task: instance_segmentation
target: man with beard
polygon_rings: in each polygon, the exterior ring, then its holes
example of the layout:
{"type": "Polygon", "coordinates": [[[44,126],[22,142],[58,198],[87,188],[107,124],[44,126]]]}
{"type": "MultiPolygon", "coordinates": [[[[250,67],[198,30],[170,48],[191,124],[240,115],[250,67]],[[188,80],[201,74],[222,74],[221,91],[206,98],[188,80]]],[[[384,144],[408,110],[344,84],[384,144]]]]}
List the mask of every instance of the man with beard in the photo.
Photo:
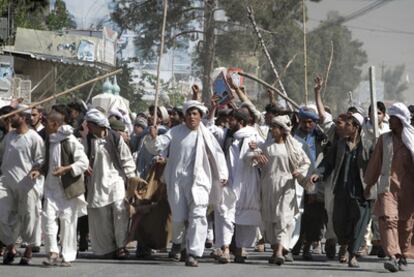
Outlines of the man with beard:
{"type": "Polygon", "coordinates": [[[414,213],[413,197],[414,193],[414,174],[413,170],[414,166],[414,129],[410,123],[410,113],[407,107],[402,103],[395,103],[389,109],[391,132],[382,135],[379,139],[371,158],[365,173],[365,181],[367,185],[365,189],[366,198],[370,195],[372,187],[378,182],[377,187],[377,200],[374,207],[374,214],[378,217],[380,234],[382,247],[389,258],[389,260],[384,263],[384,267],[391,272],[395,272],[399,270],[405,270],[407,266],[407,255],[410,248],[414,221],[413,219],[414,213]]]}
{"type": "Polygon", "coordinates": [[[129,149],[121,136],[110,129],[109,121],[101,111],[95,108],[91,108],[86,114],[85,119],[86,120],[89,134],[84,143],[86,151],[90,160],[90,164],[86,174],[90,177],[87,183],[88,220],[91,241],[93,251],[98,255],[123,259],[128,257],[128,252],[126,248],[128,214],[124,200],[125,196],[125,184],[129,178],[135,177],[135,173],[136,167],[129,149]]]}
{"type": "MultiPolygon", "coordinates": [[[[2,166],[3,180],[3,185],[6,191],[6,196],[1,199],[0,205],[6,207],[8,216],[1,218],[0,227],[0,240],[4,242],[7,246],[7,251],[3,258],[3,264],[11,264],[17,254],[15,243],[18,236],[20,235],[24,241],[28,243],[25,252],[20,261],[20,265],[29,265],[32,255],[32,247],[35,242],[35,231],[36,223],[40,214],[40,200],[43,190],[43,177],[33,181],[27,176],[33,167],[42,165],[44,157],[44,142],[37,132],[29,128],[30,116],[30,109],[11,116],[11,126],[16,129],[7,134],[4,140],[4,150],[2,166]]],[[[20,104],[17,109],[28,108],[20,104]]]]}
{"type": "MultiPolygon", "coordinates": [[[[0,120],[0,153],[4,153],[4,146],[3,141],[6,135],[12,128],[10,124],[10,120],[9,118],[5,118],[0,120]]],[[[3,183],[2,175],[0,169],[0,201],[5,196],[7,196],[7,192],[4,187],[2,183],[3,183]]],[[[13,107],[9,106],[5,106],[0,109],[0,116],[6,115],[7,114],[13,111],[13,107]]],[[[3,256],[4,252],[4,248],[5,246],[0,240],[0,256],[3,256]]],[[[0,213],[1,217],[4,214],[7,216],[7,212],[5,214],[3,209],[0,209],[2,212],[0,213]]],[[[2,158],[0,155],[0,167],[1,165],[2,158]]]]}

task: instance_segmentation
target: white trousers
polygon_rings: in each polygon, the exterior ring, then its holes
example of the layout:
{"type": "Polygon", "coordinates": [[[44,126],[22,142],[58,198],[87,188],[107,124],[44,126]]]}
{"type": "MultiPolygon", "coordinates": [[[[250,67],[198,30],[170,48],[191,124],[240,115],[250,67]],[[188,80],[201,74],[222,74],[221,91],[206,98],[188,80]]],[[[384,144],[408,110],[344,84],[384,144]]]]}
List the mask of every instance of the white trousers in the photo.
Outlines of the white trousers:
{"type": "Polygon", "coordinates": [[[294,226],[293,222],[284,226],[281,226],[280,222],[264,222],[265,234],[266,241],[272,245],[279,244],[281,244],[285,249],[289,250],[294,230],[294,226]]]}
{"type": "Polygon", "coordinates": [[[63,260],[67,262],[71,262],[76,259],[77,249],[77,228],[78,216],[76,211],[69,213],[67,212],[65,213],[58,210],[52,205],[50,205],[46,198],[45,202],[42,221],[43,225],[43,230],[45,237],[45,250],[48,255],[51,252],[60,253],[58,245],[57,238],[59,228],[58,219],[60,223],[60,243],[62,247],[62,254],[63,260]]]}
{"type": "Polygon", "coordinates": [[[252,225],[242,225],[236,224],[235,227],[235,237],[236,247],[238,248],[253,247],[256,241],[256,235],[258,226],[252,225]]]}
{"type": "Polygon", "coordinates": [[[214,241],[215,237],[214,234],[214,221],[212,217],[213,216],[207,216],[208,225],[207,234],[207,240],[212,241],[214,241]]]}
{"type": "Polygon", "coordinates": [[[89,230],[92,248],[96,255],[104,255],[115,251],[120,248],[125,247],[127,237],[128,219],[129,221],[127,210],[123,199],[109,205],[98,208],[88,208],[88,212],[89,230]]]}
{"type": "MultiPolygon", "coordinates": [[[[34,234],[35,240],[34,245],[40,247],[42,244],[42,216],[38,216],[40,217],[37,217],[37,222],[35,223],[35,227],[34,234]]],[[[39,206],[38,204],[39,209],[40,209],[38,213],[41,215],[42,213],[42,203],[40,198],[39,200],[39,206]]]]}
{"type": "Polygon", "coordinates": [[[0,240],[6,245],[14,244],[19,236],[21,236],[22,240],[32,246],[35,244],[36,240],[35,231],[41,208],[39,207],[40,203],[39,197],[34,188],[28,189],[25,187],[18,187],[21,184],[14,184],[16,187],[12,189],[7,185],[0,184],[0,240]]]}
{"type": "Polygon", "coordinates": [[[206,215],[207,210],[207,206],[197,206],[191,205],[188,208],[188,219],[185,221],[172,221],[173,234],[172,241],[175,244],[181,244],[185,237],[186,250],[188,255],[192,255],[197,257],[201,257],[204,251],[205,243],[207,236],[207,231],[208,225],[206,215]]]}
{"type": "Polygon", "coordinates": [[[215,240],[215,248],[219,248],[223,246],[228,246],[231,244],[232,238],[234,234],[234,217],[235,209],[228,210],[224,214],[216,207],[214,211],[214,218],[215,240]]]}

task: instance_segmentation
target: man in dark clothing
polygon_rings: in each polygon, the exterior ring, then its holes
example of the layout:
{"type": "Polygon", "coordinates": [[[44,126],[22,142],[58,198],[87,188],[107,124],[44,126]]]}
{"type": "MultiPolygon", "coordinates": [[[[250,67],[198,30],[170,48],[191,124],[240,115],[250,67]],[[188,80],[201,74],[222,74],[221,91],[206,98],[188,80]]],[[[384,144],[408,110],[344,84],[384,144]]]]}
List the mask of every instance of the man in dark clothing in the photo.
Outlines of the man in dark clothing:
{"type": "Polygon", "coordinates": [[[348,263],[349,267],[359,267],[358,263],[356,259],[356,254],[360,247],[363,241],[366,228],[370,218],[371,208],[371,202],[364,198],[364,191],[363,174],[369,159],[369,153],[370,145],[363,145],[360,133],[364,119],[362,115],[358,113],[354,113],[347,118],[345,128],[346,138],[339,140],[331,149],[318,168],[320,175],[313,175],[310,179],[314,182],[320,179],[325,179],[333,173],[334,195],[333,226],[340,245],[347,245],[349,256],[348,263]]]}
{"type": "MultiPolygon", "coordinates": [[[[294,255],[298,255],[303,242],[304,243],[303,252],[303,258],[307,260],[313,260],[312,255],[310,250],[312,243],[319,243],[322,238],[322,232],[327,221],[327,217],[324,205],[323,195],[318,188],[313,192],[306,192],[304,198],[304,212],[301,219],[301,230],[300,237],[292,252],[294,255]]],[[[315,110],[309,107],[302,107],[299,111],[298,115],[299,119],[299,126],[295,133],[295,138],[297,138],[304,141],[309,148],[309,158],[313,164],[316,164],[319,156],[322,155],[327,142],[326,136],[317,127],[319,117],[315,110]]]]}

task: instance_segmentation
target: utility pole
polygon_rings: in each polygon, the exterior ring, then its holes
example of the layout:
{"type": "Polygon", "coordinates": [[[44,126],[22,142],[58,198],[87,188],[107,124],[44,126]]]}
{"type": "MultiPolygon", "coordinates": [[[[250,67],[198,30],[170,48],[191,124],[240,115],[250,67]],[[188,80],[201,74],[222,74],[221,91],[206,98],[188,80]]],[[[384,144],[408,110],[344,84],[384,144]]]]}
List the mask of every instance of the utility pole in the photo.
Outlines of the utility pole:
{"type": "Polygon", "coordinates": [[[211,80],[210,75],[213,69],[214,58],[215,54],[215,25],[214,14],[216,5],[215,0],[204,0],[204,24],[203,29],[204,33],[202,53],[202,64],[203,68],[202,85],[202,101],[205,103],[209,103],[211,96],[211,80]]]}
{"type": "Polygon", "coordinates": [[[168,4],[168,0],[164,0],[163,5],[163,17],[161,34],[160,49],[158,60],[157,69],[157,78],[155,90],[154,117],[154,124],[156,124],[157,120],[157,110],[159,98],[160,82],[161,76],[160,78],[161,64],[164,48],[165,32],[166,26],[167,14],[168,4]]]}
{"type": "Polygon", "coordinates": [[[304,90],[305,96],[304,101],[306,106],[308,103],[308,89],[307,84],[308,86],[307,69],[307,49],[306,30],[306,23],[305,4],[305,0],[302,0],[302,7],[303,27],[303,34],[304,60],[304,90]]]}

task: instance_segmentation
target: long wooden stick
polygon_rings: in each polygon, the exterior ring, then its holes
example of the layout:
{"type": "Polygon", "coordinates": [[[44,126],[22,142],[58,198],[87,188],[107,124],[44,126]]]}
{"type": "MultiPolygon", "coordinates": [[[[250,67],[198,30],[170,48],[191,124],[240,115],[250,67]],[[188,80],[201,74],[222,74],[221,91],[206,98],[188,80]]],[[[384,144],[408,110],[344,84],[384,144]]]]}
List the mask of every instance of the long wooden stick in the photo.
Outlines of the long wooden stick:
{"type": "Polygon", "coordinates": [[[42,79],[31,89],[31,93],[33,93],[47,78],[53,73],[54,69],[50,70],[44,77],[43,75],[42,79]]]}
{"type": "Polygon", "coordinates": [[[269,89],[275,92],[281,97],[288,103],[292,105],[294,108],[299,109],[300,107],[295,101],[288,97],[289,96],[284,95],[282,91],[272,86],[266,82],[258,78],[257,77],[244,72],[238,72],[238,74],[242,76],[250,79],[259,83],[269,89]]]}
{"type": "Polygon", "coordinates": [[[303,27],[303,37],[304,65],[304,91],[305,95],[304,100],[306,106],[308,103],[308,81],[307,66],[308,68],[307,61],[307,51],[306,24],[305,8],[305,4],[304,0],[302,0],[302,7],[303,27]]]}
{"type": "Polygon", "coordinates": [[[24,111],[30,109],[34,107],[50,101],[64,95],[68,94],[81,88],[85,86],[89,85],[106,78],[122,72],[122,69],[118,69],[116,70],[111,72],[100,76],[80,84],[67,90],[46,98],[40,101],[33,103],[29,105],[25,108],[19,109],[7,114],[0,116],[0,119],[2,119],[24,111]]]}
{"type": "Polygon", "coordinates": [[[162,27],[161,36],[160,51],[158,63],[157,68],[157,75],[156,90],[155,94],[154,113],[154,126],[156,126],[157,122],[157,112],[159,96],[160,76],[160,72],[161,62],[163,54],[164,48],[164,40],[166,23],[167,15],[168,4],[168,0],[164,0],[163,20],[162,27]]]}
{"type": "Polygon", "coordinates": [[[371,104],[371,115],[370,113],[371,118],[370,118],[374,133],[373,144],[375,145],[379,135],[377,108],[376,91],[375,69],[375,67],[374,66],[370,66],[369,69],[370,86],[371,104]]]}
{"type": "MultiPolygon", "coordinates": [[[[268,61],[276,78],[276,80],[281,90],[281,93],[285,96],[287,96],[287,93],[281,80],[277,70],[270,56],[269,52],[265,43],[255,20],[252,8],[249,6],[245,7],[247,8],[248,16],[252,24],[260,42],[263,50],[268,61]]],[[[287,103],[289,110],[293,110],[289,103],[287,103]]]]}
{"type": "Polygon", "coordinates": [[[288,69],[293,62],[297,55],[298,54],[295,54],[292,59],[288,61],[288,62],[284,68],[281,74],[280,75],[280,76],[281,77],[277,80],[273,82],[272,86],[275,86],[277,83],[279,79],[281,80],[283,79],[283,78],[286,74],[288,69]]]}
{"type": "Polygon", "coordinates": [[[333,59],[333,55],[334,49],[333,42],[331,39],[331,50],[330,57],[327,69],[325,76],[324,87],[322,95],[322,101],[324,98],[327,86],[328,80],[329,75],[333,59]]]}

